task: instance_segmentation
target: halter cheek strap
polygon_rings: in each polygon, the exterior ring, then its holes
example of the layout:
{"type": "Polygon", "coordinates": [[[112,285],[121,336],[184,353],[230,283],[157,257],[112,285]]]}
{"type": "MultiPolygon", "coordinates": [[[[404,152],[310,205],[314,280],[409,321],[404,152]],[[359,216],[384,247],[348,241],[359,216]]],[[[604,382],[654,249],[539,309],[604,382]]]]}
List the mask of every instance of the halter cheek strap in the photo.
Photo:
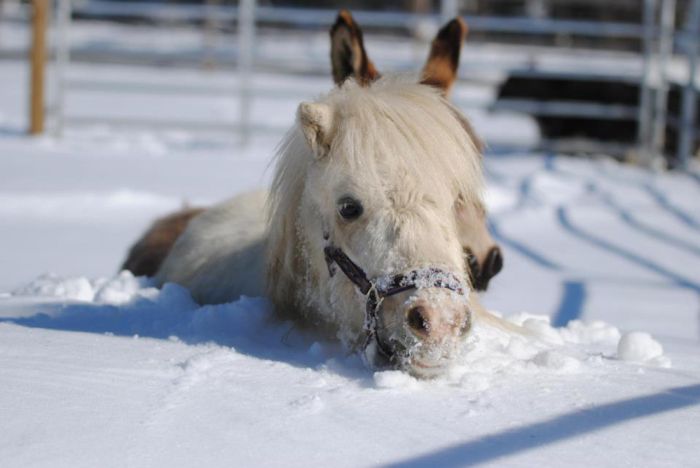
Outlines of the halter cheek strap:
{"type": "Polygon", "coordinates": [[[363,269],[355,263],[339,248],[329,244],[324,249],[324,255],[331,278],[336,274],[336,265],[367,299],[365,312],[364,329],[366,336],[362,349],[366,348],[374,337],[379,351],[391,360],[393,354],[377,338],[378,317],[383,299],[411,289],[438,288],[448,289],[462,296],[467,296],[468,288],[458,276],[451,272],[434,267],[413,270],[405,274],[383,276],[370,280],[363,269]]]}

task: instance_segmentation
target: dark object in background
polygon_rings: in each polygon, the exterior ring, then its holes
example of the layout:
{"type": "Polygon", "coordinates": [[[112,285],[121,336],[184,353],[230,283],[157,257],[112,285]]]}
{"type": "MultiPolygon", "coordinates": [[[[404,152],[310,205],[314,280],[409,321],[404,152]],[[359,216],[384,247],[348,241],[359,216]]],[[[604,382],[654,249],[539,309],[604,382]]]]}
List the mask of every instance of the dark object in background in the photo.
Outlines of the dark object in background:
{"type": "MultiPolygon", "coordinates": [[[[536,119],[543,138],[549,140],[582,139],[608,143],[616,143],[628,148],[637,142],[638,125],[637,116],[640,87],[639,83],[620,78],[585,76],[580,75],[563,77],[559,75],[526,71],[513,71],[500,87],[494,109],[499,110],[524,110],[536,119]],[[617,110],[621,115],[616,118],[612,115],[578,117],[563,115],[551,115],[546,104],[571,103],[607,106],[611,106],[611,113],[617,110]]],[[[667,103],[667,118],[664,151],[669,166],[673,166],[675,161],[678,141],[678,129],[683,89],[679,84],[671,83],[667,103]]],[[[693,147],[693,153],[697,151],[699,142],[696,137],[693,147]]]]}

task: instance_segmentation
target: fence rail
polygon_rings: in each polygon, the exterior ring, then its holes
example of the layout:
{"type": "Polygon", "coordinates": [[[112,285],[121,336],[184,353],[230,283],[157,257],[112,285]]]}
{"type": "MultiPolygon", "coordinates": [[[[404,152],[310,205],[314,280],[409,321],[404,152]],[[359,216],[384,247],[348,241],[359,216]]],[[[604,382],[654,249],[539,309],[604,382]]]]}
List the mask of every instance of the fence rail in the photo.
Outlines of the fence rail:
{"type": "MultiPolygon", "coordinates": [[[[259,57],[255,55],[256,24],[280,24],[305,28],[326,28],[334,21],[337,11],[328,9],[286,8],[256,5],[256,0],[241,0],[237,6],[209,4],[197,5],[182,5],[136,2],[56,0],[58,4],[57,12],[58,40],[56,60],[58,98],[55,107],[58,133],[63,128],[66,93],[76,89],[126,91],[163,93],[170,92],[193,94],[237,93],[240,104],[239,120],[234,126],[244,142],[252,126],[249,117],[252,101],[259,93],[251,83],[252,75],[259,57]],[[239,76],[237,89],[205,90],[197,87],[175,85],[155,88],[146,84],[106,84],[87,80],[73,81],[65,78],[71,55],[69,37],[72,18],[76,13],[93,17],[117,17],[169,22],[201,22],[207,27],[226,23],[235,24],[238,46],[234,55],[239,76]]],[[[643,73],[625,79],[636,79],[640,86],[640,102],[636,107],[575,102],[557,102],[543,103],[522,101],[506,103],[500,107],[520,112],[614,119],[636,116],[640,130],[638,151],[647,157],[646,164],[658,159],[663,142],[663,128],[666,121],[666,99],[669,77],[665,71],[675,48],[682,50],[689,69],[683,100],[683,111],[678,159],[682,165],[686,165],[695,137],[695,101],[697,97],[696,74],[700,11],[700,0],[692,0],[689,19],[681,31],[676,31],[673,22],[676,0],[643,0],[646,12],[643,24],[552,19],[547,18],[475,16],[464,16],[472,31],[510,33],[524,35],[567,35],[600,38],[638,39],[645,45],[639,58],[643,60],[643,73]]],[[[456,11],[456,1],[444,0],[440,13],[421,15],[409,12],[392,12],[352,11],[358,22],[367,28],[401,29],[410,30],[421,21],[429,20],[437,23],[456,11]]],[[[607,72],[592,71],[574,74],[577,78],[605,76],[607,72]]],[[[609,79],[620,79],[620,73],[611,70],[609,79]]],[[[276,91],[281,96],[290,92],[281,89],[276,91]]]]}
{"type": "MultiPolygon", "coordinates": [[[[483,16],[463,15],[472,31],[485,32],[513,33],[531,35],[548,35],[567,34],[591,37],[624,38],[641,39],[644,34],[644,27],[638,24],[621,22],[606,22],[544,18],[483,16]]],[[[213,5],[199,4],[195,5],[136,2],[126,2],[103,0],[92,0],[82,3],[76,2],[75,12],[93,17],[148,19],[160,21],[204,21],[215,16],[218,22],[237,21],[239,17],[239,7],[231,5],[213,5]]],[[[286,24],[291,26],[327,28],[335,19],[337,11],[328,9],[256,6],[256,20],[262,23],[286,24]]],[[[438,22],[444,20],[444,13],[425,13],[354,10],[353,15],[364,27],[375,28],[409,28],[418,21],[429,19],[438,22]]]]}

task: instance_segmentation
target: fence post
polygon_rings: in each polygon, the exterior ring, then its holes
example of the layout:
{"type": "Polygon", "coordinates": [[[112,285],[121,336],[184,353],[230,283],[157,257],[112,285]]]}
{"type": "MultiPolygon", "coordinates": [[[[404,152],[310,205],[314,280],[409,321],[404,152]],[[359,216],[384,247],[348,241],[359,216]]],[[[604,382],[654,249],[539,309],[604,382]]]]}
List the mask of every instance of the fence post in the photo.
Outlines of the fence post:
{"type": "Polygon", "coordinates": [[[203,66],[214,68],[217,64],[216,47],[218,39],[218,34],[220,27],[218,19],[219,8],[221,4],[221,0],[205,0],[204,9],[204,23],[203,27],[204,31],[203,45],[204,53],[203,66]]]}
{"type": "Polygon", "coordinates": [[[700,0],[693,0],[693,2],[689,7],[690,11],[683,33],[683,41],[688,64],[688,80],[684,89],[683,94],[681,115],[679,129],[679,140],[677,157],[679,165],[683,170],[687,167],[689,156],[693,149],[695,139],[696,89],[696,84],[698,60],[698,41],[700,33],[700,0]]]}
{"type": "Polygon", "coordinates": [[[33,0],[32,5],[33,14],[32,17],[32,42],[30,56],[31,67],[30,80],[30,120],[29,131],[31,135],[41,134],[44,130],[44,122],[45,118],[44,111],[44,99],[45,91],[44,87],[45,75],[46,51],[46,39],[47,19],[50,7],[49,0],[33,0]]]}
{"type": "Polygon", "coordinates": [[[239,89],[239,117],[241,144],[243,145],[247,144],[250,137],[251,125],[250,119],[251,103],[251,86],[250,86],[253,63],[253,53],[255,30],[255,0],[240,0],[239,4],[238,33],[239,40],[238,55],[239,89]]]}
{"type": "Polygon", "coordinates": [[[661,7],[661,27],[659,33],[659,60],[658,87],[655,99],[653,116],[653,131],[651,137],[651,146],[650,163],[654,164],[659,159],[663,159],[664,152],[667,115],[668,77],[668,72],[669,60],[673,53],[675,17],[676,0],[663,0],[661,7]]]}
{"type": "Polygon", "coordinates": [[[3,43],[2,36],[2,25],[4,18],[5,2],[6,4],[5,0],[0,0],[0,48],[2,45],[2,41],[3,43]]]}
{"type": "Polygon", "coordinates": [[[65,75],[70,59],[70,26],[72,14],[71,7],[71,0],[58,0],[57,23],[57,31],[56,52],[55,59],[56,91],[54,112],[56,121],[55,123],[54,132],[57,137],[62,136],[65,124],[65,103],[66,81],[65,75]]]}
{"type": "Polygon", "coordinates": [[[651,80],[654,26],[654,15],[656,4],[656,0],[644,0],[643,13],[643,67],[640,85],[638,115],[638,148],[639,154],[643,162],[648,164],[649,152],[649,141],[651,121],[651,113],[652,109],[651,105],[652,91],[651,80]]]}

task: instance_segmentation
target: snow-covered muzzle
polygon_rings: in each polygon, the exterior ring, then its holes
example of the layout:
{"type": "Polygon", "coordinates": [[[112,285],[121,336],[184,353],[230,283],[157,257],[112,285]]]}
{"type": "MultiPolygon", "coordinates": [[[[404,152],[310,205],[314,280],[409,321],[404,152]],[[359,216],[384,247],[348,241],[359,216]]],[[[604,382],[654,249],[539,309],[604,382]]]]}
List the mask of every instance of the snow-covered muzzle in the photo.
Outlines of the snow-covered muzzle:
{"type": "Polygon", "coordinates": [[[471,327],[472,318],[468,305],[469,287],[460,274],[436,267],[424,267],[397,274],[385,275],[372,279],[338,247],[329,245],[323,250],[330,276],[335,276],[337,266],[365,298],[364,338],[359,343],[358,350],[366,363],[372,367],[398,367],[420,377],[431,377],[439,374],[450,361],[463,337],[471,327]],[[384,302],[400,302],[391,309],[405,311],[405,314],[393,314],[393,319],[382,313],[384,302]]]}

